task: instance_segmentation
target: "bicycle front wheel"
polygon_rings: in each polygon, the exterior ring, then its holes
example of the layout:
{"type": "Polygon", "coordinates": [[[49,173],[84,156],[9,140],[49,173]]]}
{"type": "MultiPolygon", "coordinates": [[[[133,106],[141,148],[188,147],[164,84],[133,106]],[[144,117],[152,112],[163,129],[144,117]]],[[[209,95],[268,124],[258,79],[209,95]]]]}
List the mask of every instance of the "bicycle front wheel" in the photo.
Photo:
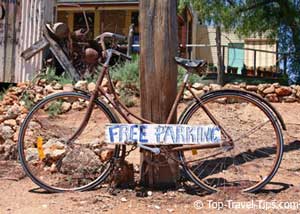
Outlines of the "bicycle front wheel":
{"type": "Polygon", "coordinates": [[[95,99],[95,105],[88,123],[78,138],[70,142],[70,139],[83,121],[89,101],[90,97],[85,94],[73,92],[63,92],[48,97],[36,104],[26,117],[20,129],[18,144],[19,155],[21,163],[27,175],[38,185],[42,188],[51,192],[74,191],[82,191],[90,189],[102,182],[109,174],[113,165],[112,160],[120,155],[121,150],[119,146],[111,146],[104,143],[104,138],[105,124],[119,122],[118,118],[110,111],[106,105],[95,99]]]}
{"type": "Polygon", "coordinates": [[[179,152],[179,159],[182,161],[184,170],[193,182],[199,186],[210,192],[220,191],[237,191],[254,192],[264,187],[272,178],[278,170],[282,158],[283,150],[283,137],[280,126],[276,117],[267,105],[260,101],[251,94],[233,90],[210,92],[201,98],[202,105],[197,101],[187,108],[183,114],[179,122],[185,124],[203,125],[214,124],[214,120],[218,122],[221,128],[226,132],[228,136],[222,132],[221,137],[221,144],[231,139],[233,147],[221,146],[217,148],[179,152]],[[203,105],[207,108],[211,116],[204,110],[203,105]]]}

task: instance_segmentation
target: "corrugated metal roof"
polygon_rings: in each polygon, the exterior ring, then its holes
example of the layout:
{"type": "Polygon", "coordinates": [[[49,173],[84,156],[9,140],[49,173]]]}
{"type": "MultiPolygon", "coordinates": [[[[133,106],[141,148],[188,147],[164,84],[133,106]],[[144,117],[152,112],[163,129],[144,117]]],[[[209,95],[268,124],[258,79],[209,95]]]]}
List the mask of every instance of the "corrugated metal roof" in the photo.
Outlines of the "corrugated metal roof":
{"type": "Polygon", "coordinates": [[[140,1],[138,0],[101,0],[103,1],[99,0],[85,0],[87,1],[79,0],[57,0],[58,3],[72,3],[89,4],[127,4],[137,3],[140,1]]]}

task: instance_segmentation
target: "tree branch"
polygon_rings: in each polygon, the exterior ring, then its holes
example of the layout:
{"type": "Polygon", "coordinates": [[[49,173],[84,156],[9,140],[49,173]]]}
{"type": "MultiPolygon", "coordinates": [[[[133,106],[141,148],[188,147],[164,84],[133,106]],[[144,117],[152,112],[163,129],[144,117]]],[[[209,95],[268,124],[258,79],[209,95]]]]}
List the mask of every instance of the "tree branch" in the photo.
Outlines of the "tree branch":
{"type": "Polygon", "coordinates": [[[262,6],[272,3],[277,2],[277,0],[265,0],[261,2],[257,2],[247,7],[239,9],[238,12],[245,12],[250,10],[255,9],[262,6]]]}
{"type": "Polygon", "coordinates": [[[231,6],[235,7],[236,5],[234,1],[235,0],[227,0],[227,1],[230,5],[231,6]]]}

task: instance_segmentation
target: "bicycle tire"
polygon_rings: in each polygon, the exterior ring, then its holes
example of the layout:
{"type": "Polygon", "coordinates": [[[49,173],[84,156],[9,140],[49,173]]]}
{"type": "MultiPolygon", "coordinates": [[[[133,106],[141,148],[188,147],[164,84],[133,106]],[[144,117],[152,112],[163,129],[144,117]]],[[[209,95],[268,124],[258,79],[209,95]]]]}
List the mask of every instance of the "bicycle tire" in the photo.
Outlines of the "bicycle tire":
{"type": "MultiPolygon", "coordinates": [[[[243,130],[250,131],[256,127],[257,136],[253,137],[252,132],[248,137],[252,136],[249,141],[249,148],[244,148],[245,151],[240,152],[235,148],[229,152],[233,153],[229,156],[223,149],[224,157],[220,156],[210,157],[209,154],[217,151],[217,149],[203,150],[205,154],[200,154],[201,159],[197,166],[197,170],[188,158],[198,160],[193,155],[187,154],[191,151],[184,152],[182,151],[178,153],[179,159],[183,164],[183,169],[189,178],[198,186],[209,192],[225,191],[230,191],[234,189],[238,189],[244,192],[257,192],[268,184],[277,172],[281,162],[283,154],[283,136],[278,119],[267,104],[258,99],[250,93],[244,92],[237,90],[220,90],[208,93],[200,97],[201,102],[217,119],[222,125],[231,126],[230,134],[242,135],[239,130],[243,130]],[[259,181],[253,181],[255,177],[263,173],[265,166],[270,168],[259,181]],[[235,179],[238,179],[229,173],[239,170],[240,176],[240,184],[235,179]],[[255,168],[256,175],[250,175],[252,167],[258,167],[261,163],[266,165],[261,168],[255,168]],[[250,118],[254,110],[258,110],[259,118],[250,118]],[[261,127],[253,125],[255,121],[260,122],[264,120],[265,124],[261,127]],[[242,179],[244,179],[248,171],[249,177],[248,184],[253,183],[246,187],[247,181],[242,179]],[[273,135],[266,140],[266,136],[259,136],[265,132],[269,135],[273,135]],[[220,118],[228,117],[229,121],[227,122],[220,121],[220,118]],[[233,126],[233,122],[241,122],[238,128],[233,126]],[[212,169],[211,173],[202,174],[208,169],[212,169]],[[266,163],[268,159],[272,159],[272,163],[266,163]],[[253,147],[257,144],[258,147],[255,151],[253,147]],[[260,148],[260,144],[264,143],[264,147],[260,148]],[[276,141],[274,144],[273,140],[276,136],[276,141]],[[240,164],[235,160],[241,160],[240,164]],[[203,171],[199,173],[198,169],[203,171]],[[235,111],[237,115],[233,115],[235,111]],[[267,141],[270,145],[266,145],[267,141]]],[[[200,103],[196,100],[188,106],[179,119],[179,123],[184,124],[188,124],[193,123],[198,124],[204,122],[212,124],[212,122],[202,109],[200,103]]],[[[240,149],[245,146],[245,138],[241,139],[243,144],[239,143],[240,149]]],[[[234,138],[240,140],[237,136],[234,138]]],[[[218,150],[222,150],[221,146],[218,150]]]]}
{"type": "MultiPolygon", "coordinates": [[[[123,147],[117,145],[113,148],[104,148],[100,151],[107,151],[104,149],[110,149],[109,159],[103,161],[106,165],[103,169],[97,168],[100,163],[96,157],[95,150],[90,149],[91,145],[78,139],[70,145],[63,144],[62,151],[63,155],[59,156],[57,161],[53,159],[57,156],[50,157],[53,151],[62,145],[61,135],[68,133],[68,138],[78,126],[82,120],[78,119],[80,115],[84,115],[84,110],[78,111],[72,109],[75,102],[81,102],[86,104],[90,98],[88,94],[76,92],[63,92],[46,97],[35,105],[30,111],[22,123],[19,134],[18,145],[18,151],[21,164],[27,176],[36,184],[40,187],[50,192],[79,191],[85,191],[94,188],[106,179],[113,168],[113,159],[118,158],[123,147]],[[71,102],[65,106],[71,105],[71,109],[67,111],[63,115],[61,108],[56,106],[57,111],[61,111],[54,116],[49,113],[52,105],[62,102],[71,102]],[[53,144],[49,144],[48,150],[44,149],[46,145],[51,139],[53,144]],[[40,146],[37,139],[42,139],[44,142],[40,146]],[[87,153],[91,160],[83,159],[87,153]],[[85,171],[93,168],[94,174],[85,171]],[[72,119],[72,122],[68,123],[66,118],[72,119]],[[36,130],[32,132],[33,126],[37,126],[36,130]],[[48,136],[55,137],[55,141],[48,136]],[[54,163],[55,169],[51,169],[54,163]],[[54,130],[49,130],[50,126],[54,130]],[[80,162],[81,159],[82,164],[75,162],[80,162]]],[[[94,100],[95,106],[92,112],[107,120],[110,123],[118,123],[119,119],[110,109],[107,105],[99,100],[94,100]]],[[[87,138],[81,137],[87,141],[94,136],[94,131],[87,138]]],[[[91,125],[91,128],[95,128],[94,125],[100,125],[97,123],[91,125]]]]}

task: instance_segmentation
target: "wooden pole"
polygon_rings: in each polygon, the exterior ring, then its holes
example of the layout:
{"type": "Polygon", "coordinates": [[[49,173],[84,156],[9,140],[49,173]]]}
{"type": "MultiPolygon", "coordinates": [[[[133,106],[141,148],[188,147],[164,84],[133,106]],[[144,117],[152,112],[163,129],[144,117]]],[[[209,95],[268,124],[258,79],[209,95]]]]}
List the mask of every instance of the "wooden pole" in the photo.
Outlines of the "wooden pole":
{"type": "Polygon", "coordinates": [[[223,62],[221,42],[221,28],[219,24],[216,28],[216,39],[217,53],[218,61],[217,72],[218,70],[217,83],[220,85],[224,85],[224,75],[223,62]]]}
{"type": "MultiPolygon", "coordinates": [[[[140,0],[140,36],[141,40],[140,61],[141,106],[142,114],[143,117],[156,123],[165,123],[167,119],[168,115],[176,96],[177,82],[177,66],[174,59],[176,55],[178,44],[178,30],[176,9],[177,7],[177,1],[171,0],[140,0]]],[[[146,151],[142,151],[141,158],[141,184],[145,186],[162,188],[176,185],[179,169],[177,163],[171,160],[167,161],[163,155],[154,155],[146,151]],[[161,164],[155,163],[153,161],[161,162],[161,164]]],[[[176,117],[174,117],[172,123],[176,123],[176,117]]]]}

